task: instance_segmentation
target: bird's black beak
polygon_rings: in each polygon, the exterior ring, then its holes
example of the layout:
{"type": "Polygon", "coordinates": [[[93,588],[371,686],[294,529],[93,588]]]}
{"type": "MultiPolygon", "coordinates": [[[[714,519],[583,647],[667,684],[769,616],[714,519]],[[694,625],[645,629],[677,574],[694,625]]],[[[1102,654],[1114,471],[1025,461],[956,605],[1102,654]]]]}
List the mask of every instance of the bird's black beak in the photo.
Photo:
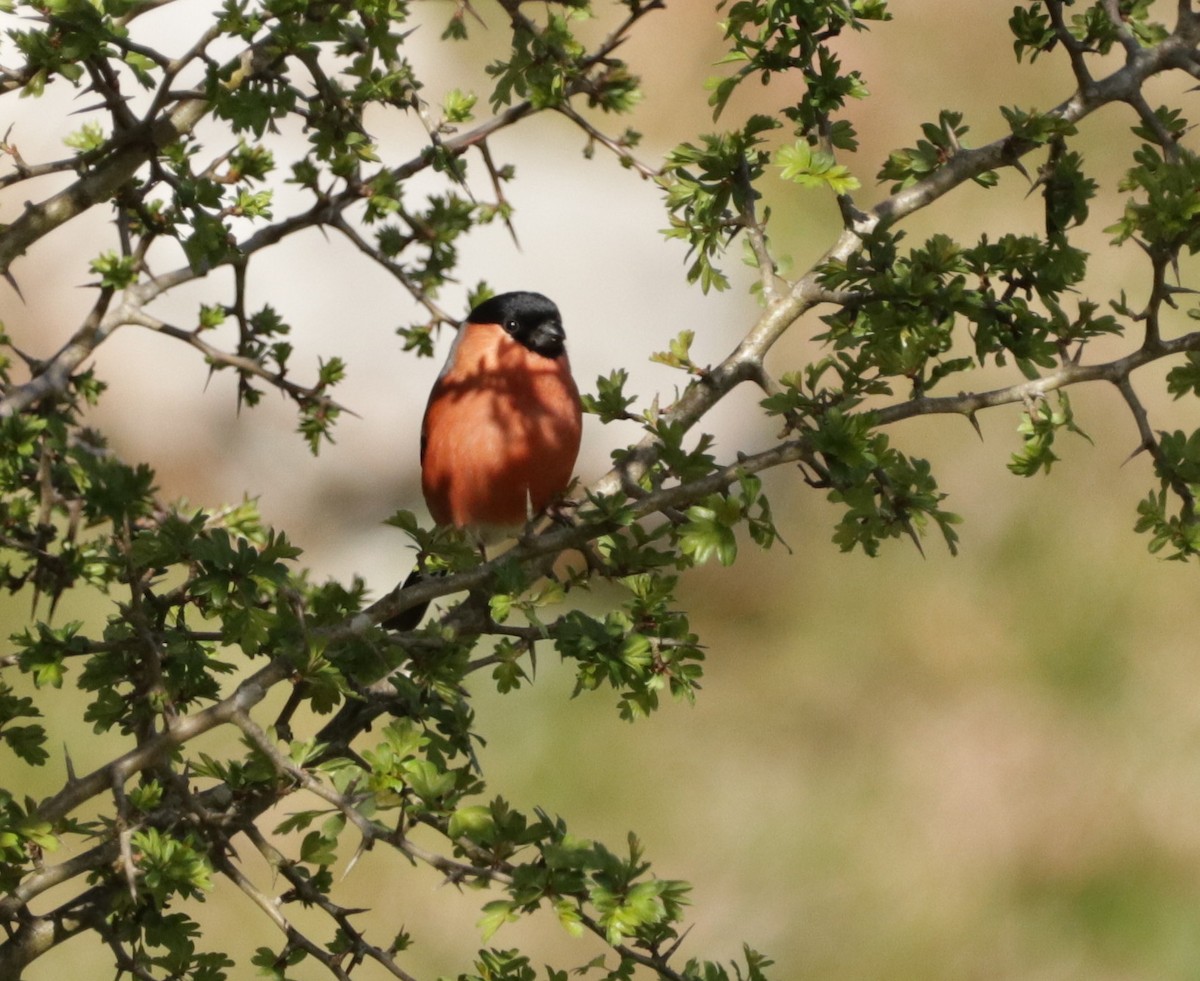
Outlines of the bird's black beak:
{"type": "Polygon", "coordinates": [[[530,333],[526,341],[527,346],[537,353],[550,358],[558,357],[565,349],[565,333],[560,322],[555,319],[547,319],[539,323],[530,333]]]}

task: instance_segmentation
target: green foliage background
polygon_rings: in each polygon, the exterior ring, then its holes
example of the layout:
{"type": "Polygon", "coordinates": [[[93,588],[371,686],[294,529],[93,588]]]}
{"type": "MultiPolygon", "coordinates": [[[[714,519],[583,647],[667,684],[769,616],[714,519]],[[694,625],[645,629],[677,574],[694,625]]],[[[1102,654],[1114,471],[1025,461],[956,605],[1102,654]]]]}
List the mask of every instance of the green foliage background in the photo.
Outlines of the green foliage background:
{"type": "MultiPolygon", "coordinates": [[[[828,537],[838,512],[780,472],[764,476],[782,535],[793,551],[742,549],[732,570],[710,565],[685,577],[680,597],[708,651],[704,686],[693,706],[678,703],[632,726],[617,719],[609,695],[587,693],[572,701],[573,671],[543,655],[534,685],[501,698],[482,685],[476,701],[486,778],[518,807],[564,815],[574,833],[619,845],[631,828],[642,838],[660,876],[692,882],[691,931],[681,950],[727,961],[741,956],[742,940],[776,960],[779,976],[936,978],[987,977],[1188,978],[1200,971],[1200,840],[1193,569],[1149,555],[1131,527],[1148,482],[1145,455],[1125,463],[1139,436],[1113,390],[1073,389],[1073,410],[1094,443],[1061,437],[1051,479],[1021,481],[1004,467],[1018,443],[1016,406],[979,414],[983,440],[957,417],[905,422],[908,452],[933,460],[951,508],[966,517],[957,558],[927,539],[926,555],[894,542],[874,560],[841,553],[828,537]]],[[[861,66],[875,97],[855,109],[864,184],[895,146],[911,146],[918,124],[948,107],[964,112],[977,145],[1007,132],[996,105],[1048,106],[1071,87],[1069,68],[1049,57],[1014,72],[1005,5],[928,2],[897,5],[895,24],[846,40],[846,60],[861,66]]],[[[402,546],[378,534],[379,520],[402,501],[397,485],[357,487],[360,462],[327,447],[313,504],[297,504],[293,450],[265,456],[260,469],[201,474],[138,434],[143,409],[121,418],[118,382],[100,416],[115,440],[154,462],[169,497],[207,487],[262,494],[266,514],[331,572],[366,571],[378,593],[404,573],[402,546]]],[[[364,921],[388,937],[402,924],[420,940],[405,965],[420,977],[466,971],[484,896],[428,881],[415,893],[405,860],[377,848],[339,883],[341,902],[373,908],[364,921]]],[[[621,55],[646,74],[645,153],[665,150],[710,125],[701,81],[718,52],[711,11],[699,6],[669,10],[621,55]]],[[[941,230],[969,238],[1022,221],[1036,233],[1043,210],[1015,179],[994,190],[964,188],[905,224],[912,243],[941,230]]],[[[631,305],[677,302],[681,321],[709,308],[722,311],[697,329],[696,361],[720,358],[757,309],[740,295],[705,308],[678,281],[679,252],[662,245],[666,274],[641,277],[631,305]]],[[[769,193],[776,238],[804,269],[839,227],[832,200],[783,186],[769,193]]],[[[503,927],[495,940],[533,953],[535,963],[583,964],[597,952],[544,917],[503,927]]],[[[256,913],[230,888],[194,910],[205,929],[239,959],[275,937],[250,932],[256,913]]],[[[1112,187],[1126,167],[1129,120],[1114,110],[1076,143],[1102,187],[1112,187]]],[[[574,259],[597,267],[564,301],[602,321],[606,294],[620,286],[622,241],[574,259]]],[[[1144,279],[1135,250],[1112,251],[1101,233],[1093,243],[1092,281],[1108,284],[1144,279]]],[[[577,373],[588,380],[618,364],[608,337],[592,342],[568,321],[577,373]]],[[[1138,377],[1147,407],[1169,430],[1196,424],[1196,410],[1138,377]]],[[[26,976],[32,981],[78,972],[93,956],[79,939],[44,957],[26,976]]],[[[235,423],[266,445],[292,440],[293,420],[249,413],[235,423]]],[[[637,324],[624,341],[639,353],[661,350],[686,322],[637,324]]],[[[105,762],[110,755],[82,721],[70,747],[79,773],[105,762]]],[[[4,634],[24,625],[28,597],[1,597],[4,634]]],[[[161,351],[113,354],[112,368],[136,377],[161,351]]],[[[812,341],[796,337],[772,353],[781,370],[813,352],[812,341]]],[[[663,213],[651,206],[631,240],[657,243],[663,213]]],[[[727,448],[745,435],[737,405],[725,410],[727,448]]],[[[741,89],[727,112],[753,112],[764,94],[741,89]]],[[[548,258],[527,245],[514,271],[530,275],[548,258]]],[[[98,615],[65,599],[56,621],[98,615]]],[[[58,789],[34,770],[28,792],[36,798],[58,789]]],[[[30,310],[49,301],[21,274],[30,310]]],[[[335,323],[320,350],[335,349],[347,326],[335,323]]],[[[388,395],[348,403],[364,417],[388,395]]],[[[189,407],[200,427],[233,425],[189,407]]],[[[403,458],[412,432],[385,445],[403,458]]],[[[213,755],[231,743],[214,733],[213,755]]],[[[666,368],[652,382],[673,384],[666,368]]]]}

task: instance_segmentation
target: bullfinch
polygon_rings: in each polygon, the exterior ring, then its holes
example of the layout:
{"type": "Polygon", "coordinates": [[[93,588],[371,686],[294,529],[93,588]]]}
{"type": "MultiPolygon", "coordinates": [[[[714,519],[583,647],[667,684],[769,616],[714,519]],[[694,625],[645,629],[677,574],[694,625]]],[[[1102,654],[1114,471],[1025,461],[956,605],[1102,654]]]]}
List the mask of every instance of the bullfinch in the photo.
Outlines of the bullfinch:
{"type": "MultiPolygon", "coordinates": [[[[420,454],[423,494],[434,522],[466,530],[484,544],[514,534],[562,494],[570,482],[580,446],[582,419],[580,398],[570,370],[560,312],[549,298],[534,292],[509,292],[492,297],[474,308],[460,328],[429,397],[422,424],[420,454]]],[[[424,610],[416,608],[392,618],[383,625],[397,629],[414,628],[424,610]]]]}

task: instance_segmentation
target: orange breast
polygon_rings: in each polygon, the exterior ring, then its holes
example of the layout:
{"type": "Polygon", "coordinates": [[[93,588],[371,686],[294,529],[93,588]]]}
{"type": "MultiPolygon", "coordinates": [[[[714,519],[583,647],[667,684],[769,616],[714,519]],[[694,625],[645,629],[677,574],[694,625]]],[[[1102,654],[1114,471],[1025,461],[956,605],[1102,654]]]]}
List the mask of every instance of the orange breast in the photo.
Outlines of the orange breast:
{"type": "Polygon", "coordinates": [[[467,324],[453,354],[454,361],[433,386],[422,430],[422,488],[432,516],[437,523],[480,529],[518,527],[561,494],[571,479],[580,444],[581,416],[579,398],[565,354],[553,360],[528,350],[495,325],[467,324]]]}

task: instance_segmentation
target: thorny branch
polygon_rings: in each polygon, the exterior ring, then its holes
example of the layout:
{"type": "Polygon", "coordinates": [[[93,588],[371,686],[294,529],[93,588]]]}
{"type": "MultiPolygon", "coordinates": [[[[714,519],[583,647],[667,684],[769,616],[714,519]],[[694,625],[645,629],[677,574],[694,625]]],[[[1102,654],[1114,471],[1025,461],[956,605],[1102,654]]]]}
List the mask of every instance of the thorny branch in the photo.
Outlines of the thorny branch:
{"type": "MultiPolygon", "coordinates": [[[[196,97],[184,98],[168,113],[157,115],[168,95],[165,81],[147,115],[121,139],[113,141],[115,149],[66,189],[39,204],[31,204],[16,221],[0,230],[0,275],[9,274],[12,263],[36,241],[93,206],[110,201],[161,148],[190,133],[212,108],[206,100],[196,97]]],[[[112,330],[124,323],[138,323],[147,304],[175,287],[210,275],[214,268],[188,265],[146,277],[126,289],[120,307],[122,318],[83,328],[25,385],[16,387],[0,400],[0,418],[24,410],[41,399],[63,391],[71,376],[112,330]]],[[[424,150],[411,159],[362,179],[348,181],[346,187],[333,194],[322,194],[309,210],[262,227],[240,243],[227,261],[245,266],[256,253],[308,228],[328,226],[350,228],[344,212],[361,203],[364,191],[384,173],[398,184],[431,167],[434,158],[424,150]]],[[[469,130],[437,138],[438,149],[453,159],[476,147],[485,152],[488,138],[538,110],[527,100],[520,101],[469,130]]],[[[583,63],[588,70],[600,65],[625,39],[638,20],[663,5],[654,1],[635,10],[597,48],[583,63]]],[[[560,108],[592,140],[600,140],[624,156],[617,141],[605,137],[570,106],[570,100],[588,89],[587,77],[573,83],[560,108]]],[[[260,69],[260,62],[270,60],[272,33],[231,60],[240,67],[233,75],[234,82],[260,69]]],[[[186,54],[170,67],[172,78],[190,61],[201,56],[212,41],[212,29],[186,54]]],[[[422,289],[403,276],[397,277],[418,303],[429,306],[431,302],[422,289]]],[[[306,391],[281,377],[255,372],[295,396],[306,391]]],[[[397,267],[378,250],[368,246],[368,254],[395,275],[397,267]]],[[[215,353],[221,363],[231,363],[234,356],[215,353]]],[[[647,166],[634,163],[644,177],[653,173],[647,166]]],[[[185,334],[180,338],[198,347],[193,335],[185,334]]]]}
{"type": "MultiPolygon", "coordinates": [[[[777,341],[816,305],[844,301],[823,286],[820,270],[828,261],[848,259],[877,227],[901,220],[979,174],[1016,165],[1035,146],[1009,137],[973,150],[960,150],[935,172],[856,217],[818,264],[792,284],[778,284],[762,221],[752,210],[742,216],[761,275],[767,308],[731,353],[690,385],[660,419],[689,429],[742,381],[775,389],[763,362],[777,341]]],[[[219,725],[236,726],[289,784],[281,794],[302,788],[334,807],[358,830],[365,848],[380,841],[458,881],[483,878],[505,883],[512,866],[463,863],[431,851],[365,817],[353,796],[338,791],[281,751],[275,737],[252,720],[251,710],[293,673],[290,662],[281,653],[219,702],[171,723],[107,765],[69,782],[37,808],[37,818],[56,824],[106,792],[120,795],[127,781],[167,760],[177,748],[219,725]]],[[[1154,432],[1129,380],[1134,370],[1164,358],[1200,351],[1200,331],[1165,340],[1159,331],[1158,310],[1167,299],[1166,262],[1157,262],[1141,347],[1100,365],[1067,361],[1040,377],[997,389],[942,397],[919,396],[872,408],[874,424],[885,426],[930,413],[972,416],[981,409],[1025,402],[1071,385],[1100,380],[1115,385],[1135,418],[1143,450],[1158,453],[1154,432]]],[[[145,326],[191,345],[213,363],[253,375],[300,400],[324,397],[245,358],[218,350],[195,334],[152,317],[143,307],[161,294],[211,271],[182,267],[131,285],[119,295],[106,287],[76,336],[0,402],[0,417],[21,411],[64,390],[71,376],[114,329],[127,324],[145,326]]],[[[0,235],[0,271],[48,232],[112,195],[150,160],[158,148],[192,130],[210,109],[201,98],[180,99],[166,116],[157,116],[173,100],[164,81],[145,123],[126,125],[139,130],[65,190],[30,208],[0,235]]],[[[115,863],[131,866],[127,839],[119,836],[88,851],[35,872],[0,901],[0,920],[16,925],[0,948],[0,974],[12,976],[50,947],[93,924],[114,886],[96,887],[50,913],[34,917],[27,904],[57,885],[115,863]]],[[[1177,30],[1157,47],[1145,48],[1119,27],[1127,63],[1105,78],[1093,80],[1079,45],[1073,45],[1057,4],[1049,5],[1080,88],[1051,114],[1074,123],[1113,101],[1128,103],[1148,125],[1153,116],[1140,94],[1145,79],[1171,68],[1199,75],[1195,57],[1200,25],[1188,2],[1180,0],[1177,30]]],[[[324,634],[332,641],[362,634],[400,612],[442,596],[485,588],[513,559],[539,571],[565,551],[582,549],[611,528],[584,507],[573,521],[523,538],[510,552],[469,570],[399,589],[324,634]]],[[[629,503],[633,521],[669,520],[678,509],[732,485],[742,476],[785,465],[814,464],[814,450],[803,436],[721,466],[703,478],[653,489],[629,503]]],[[[238,263],[304,228],[335,227],[367,255],[375,252],[346,216],[371,178],[320,199],[307,211],[265,226],[237,245],[238,263]]],[[[280,900],[251,882],[219,845],[212,850],[218,868],[274,922],[292,946],[305,950],[339,979],[349,976],[338,960],[295,928],[279,910],[280,900]]],[[[183,796],[202,818],[228,814],[273,866],[281,860],[250,818],[276,801],[262,801],[236,808],[216,794],[183,796]]],[[[656,437],[648,434],[625,460],[587,490],[593,499],[622,494],[644,476],[662,449],[656,437]]],[[[475,128],[440,139],[441,148],[454,156],[485,147],[488,137],[535,111],[523,101],[475,128]]],[[[321,734],[336,748],[345,749],[387,702],[369,703],[344,732],[331,723],[321,734]]],[[[673,981],[683,978],[666,957],[618,944],[617,953],[673,981]]],[[[479,608],[462,605],[448,615],[477,633],[504,633],[479,608]]],[[[642,14],[663,4],[643,3],[597,50],[591,64],[599,64],[642,14]]],[[[382,256],[374,255],[439,321],[449,321],[444,312],[382,256]]],[[[566,104],[558,109],[590,138],[621,154],[622,149],[566,104]]],[[[388,953],[361,942],[358,955],[370,957],[395,976],[412,981],[388,953]]],[[[423,154],[388,170],[400,181],[430,166],[423,154]]],[[[213,41],[208,36],[171,66],[172,79],[213,41]]],[[[353,933],[347,910],[325,908],[344,933],[353,933]]],[[[516,0],[502,0],[513,21],[529,24],[516,0]]],[[[605,931],[593,917],[582,914],[586,929],[602,937],[605,931]]],[[[24,84],[18,75],[3,73],[0,90],[24,84]]],[[[302,880],[282,869],[294,891],[306,888],[302,880]]],[[[1192,506],[1190,490],[1185,483],[1174,488],[1192,506]]],[[[24,178],[40,171],[22,164],[17,173],[24,178]]],[[[650,167],[633,164],[642,177],[654,174],[650,167]]],[[[493,663],[484,657],[473,664],[476,671],[493,663]]],[[[1105,3],[1119,25],[1116,2],[1105,3]]]]}
{"type": "MultiPolygon", "coordinates": [[[[689,429],[738,384],[763,378],[764,360],[776,342],[812,308],[830,299],[820,271],[831,262],[843,262],[860,249],[865,238],[880,226],[889,226],[930,205],[955,188],[986,172],[1014,167],[1038,145],[1009,136],[975,149],[959,149],[944,165],[911,186],[896,192],[856,219],[827,252],[772,305],[725,359],[687,387],[678,400],[662,412],[663,420],[689,429]]],[[[1200,38],[1200,18],[1181,9],[1177,28],[1162,44],[1130,54],[1125,65],[1105,77],[1081,89],[1047,113],[1074,124],[1111,102],[1132,102],[1147,79],[1166,70],[1196,71],[1194,53],[1200,38]]],[[[1009,402],[1011,398],[984,393],[913,401],[914,409],[898,406],[881,414],[881,421],[891,421],[930,411],[947,411],[968,415],[977,408],[1009,402]]],[[[611,494],[639,479],[657,456],[657,439],[651,434],[640,442],[623,470],[614,469],[592,486],[593,493],[611,494]]],[[[1048,389],[1084,380],[1068,371],[1038,382],[1048,389]]]]}

